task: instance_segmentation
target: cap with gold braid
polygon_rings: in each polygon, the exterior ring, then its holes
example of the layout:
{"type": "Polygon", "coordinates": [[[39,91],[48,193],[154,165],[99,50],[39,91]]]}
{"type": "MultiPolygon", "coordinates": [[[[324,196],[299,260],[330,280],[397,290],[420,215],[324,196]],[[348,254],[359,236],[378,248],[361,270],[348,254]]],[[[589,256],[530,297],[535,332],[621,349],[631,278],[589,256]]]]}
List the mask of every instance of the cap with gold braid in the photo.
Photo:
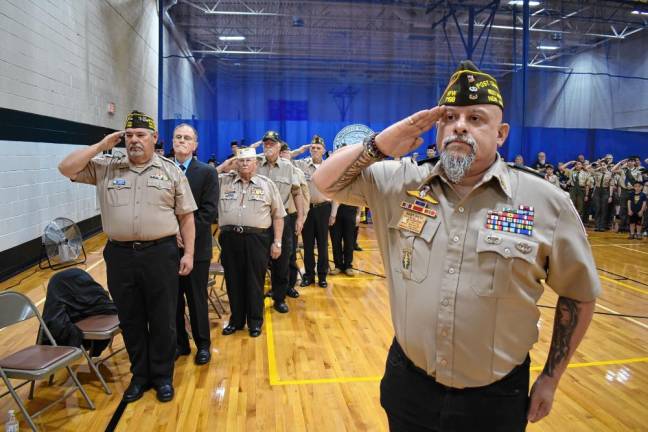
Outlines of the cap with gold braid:
{"type": "Polygon", "coordinates": [[[483,104],[491,104],[496,105],[503,109],[504,105],[503,100],[496,79],[487,73],[481,72],[477,66],[470,60],[462,60],[455,72],[451,77],[448,85],[439,102],[439,105],[454,106],[465,106],[483,104]]]}
{"type": "Polygon", "coordinates": [[[325,144],[323,139],[318,135],[314,135],[312,139],[310,144],[318,144],[324,146],[325,144]]]}
{"type": "Polygon", "coordinates": [[[281,144],[281,140],[278,133],[275,131],[270,130],[266,132],[262,139],[262,141],[270,140],[281,144]]]}
{"type": "Polygon", "coordinates": [[[133,111],[128,114],[125,125],[125,129],[132,128],[143,128],[152,130],[156,132],[156,127],[155,122],[153,118],[144,113],[137,111],[133,111]]]}

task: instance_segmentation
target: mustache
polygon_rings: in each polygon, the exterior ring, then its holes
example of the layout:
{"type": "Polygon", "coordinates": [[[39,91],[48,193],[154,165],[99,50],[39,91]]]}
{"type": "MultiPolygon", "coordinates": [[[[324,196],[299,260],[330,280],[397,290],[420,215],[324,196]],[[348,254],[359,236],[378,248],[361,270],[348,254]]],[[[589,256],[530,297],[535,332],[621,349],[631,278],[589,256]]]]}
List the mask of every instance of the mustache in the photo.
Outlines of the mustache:
{"type": "Polygon", "coordinates": [[[453,142],[460,142],[469,145],[471,148],[473,153],[476,153],[477,147],[477,143],[475,139],[469,135],[465,134],[463,135],[451,135],[444,138],[443,143],[444,147],[453,142]]]}

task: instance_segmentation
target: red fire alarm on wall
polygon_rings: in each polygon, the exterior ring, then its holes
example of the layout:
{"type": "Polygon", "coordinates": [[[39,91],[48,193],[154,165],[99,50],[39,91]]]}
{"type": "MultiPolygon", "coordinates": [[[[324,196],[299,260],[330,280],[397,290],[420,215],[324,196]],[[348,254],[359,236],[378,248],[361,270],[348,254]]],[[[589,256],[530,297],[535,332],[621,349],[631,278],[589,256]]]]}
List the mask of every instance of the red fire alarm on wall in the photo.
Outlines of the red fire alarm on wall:
{"type": "Polygon", "coordinates": [[[108,114],[114,115],[116,111],[116,106],[114,102],[109,102],[108,105],[108,111],[107,109],[108,114]]]}

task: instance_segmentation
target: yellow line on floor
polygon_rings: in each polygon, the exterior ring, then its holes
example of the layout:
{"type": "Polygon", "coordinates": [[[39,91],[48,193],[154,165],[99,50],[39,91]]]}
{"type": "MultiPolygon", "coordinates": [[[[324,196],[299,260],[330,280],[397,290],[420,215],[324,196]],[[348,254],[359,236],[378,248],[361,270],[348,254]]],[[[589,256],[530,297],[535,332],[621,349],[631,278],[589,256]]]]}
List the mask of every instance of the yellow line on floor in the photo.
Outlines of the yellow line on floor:
{"type": "Polygon", "coordinates": [[[283,380],[279,381],[274,385],[300,385],[319,384],[342,383],[365,382],[377,382],[381,380],[383,376],[368,376],[366,377],[346,377],[334,378],[314,379],[292,380],[283,380]]]}
{"type": "Polygon", "coordinates": [[[265,311],[264,310],[265,318],[265,326],[267,346],[268,363],[269,373],[269,379],[270,385],[279,385],[280,380],[279,378],[276,361],[276,354],[274,342],[273,329],[271,311],[271,303],[270,299],[266,299],[264,303],[265,311]]]}
{"type": "Polygon", "coordinates": [[[640,289],[642,288],[635,287],[614,279],[609,278],[605,276],[599,275],[599,277],[603,280],[609,281],[629,289],[639,292],[643,294],[648,294],[648,290],[640,289]]]}

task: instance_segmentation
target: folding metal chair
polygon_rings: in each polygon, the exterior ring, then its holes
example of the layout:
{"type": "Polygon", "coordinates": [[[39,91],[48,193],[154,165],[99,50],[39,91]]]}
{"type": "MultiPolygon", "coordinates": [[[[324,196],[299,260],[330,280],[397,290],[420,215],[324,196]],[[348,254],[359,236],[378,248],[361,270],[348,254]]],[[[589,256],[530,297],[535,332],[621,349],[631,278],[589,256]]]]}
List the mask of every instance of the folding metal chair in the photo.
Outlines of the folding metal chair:
{"type": "Polygon", "coordinates": [[[34,418],[56,403],[66,398],[78,389],[83,396],[90,409],[94,410],[95,406],[81,385],[69,364],[83,356],[83,350],[76,347],[58,346],[55,341],[36,307],[25,295],[15,292],[2,292],[0,296],[0,329],[13,325],[31,318],[36,317],[40,324],[40,331],[46,335],[51,345],[33,345],[6,356],[0,359],[0,374],[8,390],[0,396],[1,397],[10,393],[18,405],[23,415],[33,431],[39,430],[33,422],[34,418]],[[30,416],[21,399],[16,392],[17,389],[28,383],[51,376],[62,368],[66,368],[76,387],[66,391],[63,396],[30,416]],[[26,381],[14,387],[9,379],[25,379],[26,381]]]}
{"type": "Polygon", "coordinates": [[[82,331],[84,340],[88,340],[91,344],[89,349],[83,351],[90,368],[95,374],[100,381],[106,394],[113,394],[99,370],[98,366],[125,348],[125,347],[112,352],[108,356],[101,358],[96,362],[90,357],[89,352],[91,353],[94,347],[94,341],[103,341],[110,340],[110,345],[115,336],[121,332],[118,315],[97,315],[89,317],[75,323],[76,326],[82,331]]]}
{"type": "Polygon", "coordinates": [[[225,284],[224,269],[220,261],[221,246],[218,241],[217,234],[217,230],[213,232],[212,245],[218,249],[218,256],[217,261],[210,264],[208,286],[209,288],[208,299],[211,305],[220,320],[222,318],[222,314],[226,314],[226,309],[221,299],[226,293],[224,289],[225,284]],[[216,279],[219,275],[222,277],[221,283],[218,289],[216,287],[216,279]]]}

